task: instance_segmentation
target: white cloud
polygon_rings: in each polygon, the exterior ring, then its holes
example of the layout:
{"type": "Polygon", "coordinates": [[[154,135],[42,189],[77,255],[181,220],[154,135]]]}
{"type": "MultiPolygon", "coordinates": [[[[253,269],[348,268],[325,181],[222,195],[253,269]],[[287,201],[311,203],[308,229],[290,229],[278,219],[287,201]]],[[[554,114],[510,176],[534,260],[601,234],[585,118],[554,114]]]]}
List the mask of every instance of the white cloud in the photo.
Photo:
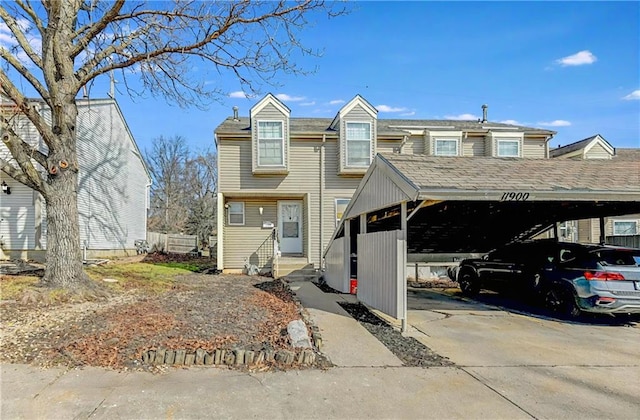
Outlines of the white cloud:
{"type": "Polygon", "coordinates": [[[287,94],[282,93],[280,94],[275,95],[278,99],[282,101],[297,102],[302,101],[306,99],[305,97],[296,96],[292,96],[287,94]]]}
{"type": "Polygon", "coordinates": [[[393,107],[386,105],[382,104],[376,106],[376,109],[381,112],[393,113],[404,112],[405,112],[409,109],[402,107],[393,107]]]}
{"type": "Polygon", "coordinates": [[[542,126],[559,127],[570,126],[571,122],[564,120],[553,120],[555,121],[545,122],[538,122],[537,125],[542,126]]]}
{"type": "Polygon", "coordinates": [[[622,98],[624,100],[640,100],[640,89],[638,90],[636,90],[627,95],[622,98]]]}
{"type": "Polygon", "coordinates": [[[400,116],[406,117],[413,116],[417,113],[414,111],[409,111],[411,112],[401,113],[400,116]]]}
{"type": "Polygon", "coordinates": [[[476,120],[479,118],[478,117],[472,114],[466,113],[465,114],[455,115],[447,115],[446,114],[445,119],[450,120],[476,120]]]}
{"type": "Polygon", "coordinates": [[[575,54],[558,59],[556,62],[562,66],[577,66],[591,64],[597,61],[597,57],[587,50],[583,50],[575,54]]]}
{"type": "Polygon", "coordinates": [[[241,91],[233,91],[235,92],[231,92],[229,95],[230,98],[247,98],[249,97],[245,92],[241,91]]]}
{"type": "Polygon", "coordinates": [[[347,101],[340,99],[336,99],[338,100],[331,100],[329,103],[329,105],[336,105],[345,103],[347,101]]]}
{"type": "Polygon", "coordinates": [[[514,125],[522,125],[516,120],[509,119],[507,120],[500,121],[500,123],[514,125]]]}
{"type": "Polygon", "coordinates": [[[315,101],[312,101],[308,102],[304,102],[300,103],[300,106],[312,106],[316,104],[316,102],[315,101]]]}

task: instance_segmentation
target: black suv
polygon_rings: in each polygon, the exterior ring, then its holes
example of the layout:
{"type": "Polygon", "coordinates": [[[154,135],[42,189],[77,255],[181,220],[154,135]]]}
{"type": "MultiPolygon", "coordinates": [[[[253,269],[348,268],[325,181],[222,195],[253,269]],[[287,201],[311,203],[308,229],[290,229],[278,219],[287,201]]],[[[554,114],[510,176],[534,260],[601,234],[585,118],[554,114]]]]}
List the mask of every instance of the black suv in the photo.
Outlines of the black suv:
{"type": "Polygon", "coordinates": [[[636,249],[560,242],[553,240],[533,240],[514,243],[492,251],[481,259],[465,259],[460,264],[456,279],[463,293],[468,296],[476,295],[482,288],[502,292],[510,292],[543,301],[549,308],[563,315],[571,317],[576,316],[582,311],[605,313],[640,313],[640,250],[636,249]]]}

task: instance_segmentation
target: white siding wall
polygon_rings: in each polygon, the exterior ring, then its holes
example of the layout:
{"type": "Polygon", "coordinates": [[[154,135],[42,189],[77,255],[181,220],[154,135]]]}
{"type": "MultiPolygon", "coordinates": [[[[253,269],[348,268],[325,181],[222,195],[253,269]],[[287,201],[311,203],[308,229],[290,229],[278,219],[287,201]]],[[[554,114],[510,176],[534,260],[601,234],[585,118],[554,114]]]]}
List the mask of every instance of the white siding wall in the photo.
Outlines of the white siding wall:
{"type": "Polygon", "coordinates": [[[134,240],[146,238],[146,200],[148,178],[125,124],[117,108],[109,103],[98,104],[94,103],[89,107],[83,107],[79,110],[78,121],[78,152],[80,168],[78,201],[79,207],[81,244],[92,250],[117,250],[134,249],[134,240]]]}
{"type": "Polygon", "coordinates": [[[326,255],[326,270],[324,276],[326,283],[331,287],[336,290],[346,293],[349,291],[349,286],[347,277],[345,274],[344,237],[334,240],[326,255]]]}
{"type": "Polygon", "coordinates": [[[27,187],[2,174],[0,180],[6,182],[11,189],[11,194],[0,193],[0,235],[4,250],[24,250],[33,249],[35,245],[35,213],[33,203],[33,191],[27,187]]]}
{"type": "Polygon", "coordinates": [[[397,319],[404,319],[406,312],[406,278],[405,274],[406,264],[406,243],[403,232],[398,230],[358,235],[358,283],[357,296],[360,301],[397,319]]]}
{"type": "Polygon", "coordinates": [[[585,158],[588,159],[609,159],[612,157],[611,155],[601,144],[597,143],[585,154],[585,158]]]}

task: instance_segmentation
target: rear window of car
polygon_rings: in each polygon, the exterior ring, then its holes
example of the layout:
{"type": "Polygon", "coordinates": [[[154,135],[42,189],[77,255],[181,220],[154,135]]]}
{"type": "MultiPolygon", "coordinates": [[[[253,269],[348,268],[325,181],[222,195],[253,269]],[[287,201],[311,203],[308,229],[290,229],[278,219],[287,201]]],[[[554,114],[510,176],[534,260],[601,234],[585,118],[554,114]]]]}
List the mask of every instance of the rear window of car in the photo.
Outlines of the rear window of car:
{"type": "Polygon", "coordinates": [[[596,253],[601,264],[612,266],[636,266],[640,264],[640,253],[635,253],[631,251],[607,250],[601,250],[596,253]]]}

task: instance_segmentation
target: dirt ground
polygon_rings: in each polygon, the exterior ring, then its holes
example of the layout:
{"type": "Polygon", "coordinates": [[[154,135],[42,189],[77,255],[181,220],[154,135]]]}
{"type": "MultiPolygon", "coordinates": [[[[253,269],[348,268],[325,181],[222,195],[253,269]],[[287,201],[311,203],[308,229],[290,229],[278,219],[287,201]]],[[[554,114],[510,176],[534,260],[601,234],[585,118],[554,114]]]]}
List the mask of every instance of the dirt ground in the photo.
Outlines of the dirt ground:
{"type": "MultiPolygon", "coordinates": [[[[192,350],[199,349],[212,350],[217,348],[257,350],[290,348],[286,329],[288,322],[300,318],[300,308],[293,299],[289,290],[280,282],[269,278],[238,275],[215,275],[194,273],[176,277],[169,290],[161,293],[133,289],[115,293],[102,300],[71,303],[25,303],[18,300],[4,300],[0,302],[0,361],[12,363],[29,363],[45,367],[57,365],[72,366],[92,365],[118,369],[145,368],[140,362],[142,352],[159,347],[192,350]]],[[[119,263],[140,261],[141,257],[132,257],[119,263]]],[[[9,276],[4,276],[2,281],[9,281],[9,276]]]]}

